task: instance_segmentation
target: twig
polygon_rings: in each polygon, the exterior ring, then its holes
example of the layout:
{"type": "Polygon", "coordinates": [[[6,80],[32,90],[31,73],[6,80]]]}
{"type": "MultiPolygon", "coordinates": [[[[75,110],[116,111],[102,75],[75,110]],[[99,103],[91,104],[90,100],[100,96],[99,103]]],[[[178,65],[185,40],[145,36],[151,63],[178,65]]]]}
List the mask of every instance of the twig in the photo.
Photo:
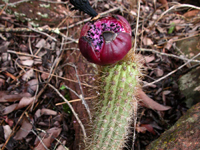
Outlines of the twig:
{"type": "MultiPolygon", "coordinates": [[[[140,0],[138,0],[137,3],[138,8],[137,9],[137,16],[136,27],[135,31],[136,29],[134,43],[133,53],[135,53],[136,49],[137,36],[138,32],[139,19],[140,15],[140,0]]],[[[137,106],[134,108],[134,124],[133,135],[132,150],[134,150],[134,146],[136,137],[136,131],[137,117],[137,113],[136,115],[137,111],[137,106]]],[[[137,101],[136,104],[137,105],[137,101]]]]}
{"type": "Polygon", "coordinates": [[[197,7],[193,5],[187,4],[179,4],[175,5],[171,7],[160,15],[160,17],[154,22],[150,28],[152,28],[164,15],[171,11],[175,9],[184,7],[188,7],[200,10],[200,7],[197,7]]]}
{"type": "MultiPolygon", "coordinates": [[[[63,27],[59,28],[60,31],[63,30],[69,29],[75,26],[82,24],[91,20],[91,18],[86,18],[88,19],[85,19],[76,23],[71,25],[67,27],[63,27]]],[[[107,14],[121,9],[122,8],[120,5],[119,7],[115,7],[111,9],[110,9],[107,11],[103,12],[98,15],[102,16],[107,15],[107,14]]]]}
{"type": "Polygon", "coordinates": [[[140,0],[138,0],[138,4],[137,15],[136,27],[135,30],[136,30],[135,34],[134,45],[133,51],[135,54],[136,48],[137,37],[138,31],[139,17],[140,15],[140,0]]]}
{"type": "Polygon", "coordinates": [[[185,66],[191,62],[192,62],[193,59],[197,58],[200,54],[199,52],[197,55],[192,58],[187,62],[179,67],[173,71],[162,77],[157,80],[154,81],[143,86],[144,87],[146,87],[161,81],[162,80],[166,78],[171,75],[185,66]]]}
{"type": "Polygon", "coordinates": [[[78,122],[82,129],[84,137],[86,138],[87,137],[85,129],[81,121],[78,117],[78,116],[74,110],[72,106],[69,102],[56,88],[50,84],[48,84],[51,88],[55,90],[58,95],[67,103],[71,110],[78,122]]]}
{"type": "Polygon", "coordinates": [[[81,83],[79,78],[77,69],[75,65],[70,65],[73,67],[74,67],[76,74],[76,75],[80,89],[82,96],[79,96],[79,97],[82,101],[82,103],[85,107],[88,113],[90,120],[91,122],[92,120],[91,113],[89,107],[84,98],[84,94],[82,88],[81,83]]]}
{"type": "MultiPolygon", "coordinates": [[[[31,67],[26,66],[22,66],[25,68],[32,69],[35,71],[47,74],[50,74],[50,75],[64,80],[76,83],[78,83],[78,81],[70,79],[56,75],[52,73],[51,75],[50,73],[39,70],[31,67]]],[[[82,83],[81,84],[86,86],[89,87],[93,87],[93,88],[95,87],[88,84],[82,83]]]]}
{"type": "Polygon", "coordinates": [[[8,3],[0,5],[0,7],[7,5],[7,6],[11,6],[16,5],[21,3],[31,1],[29,0],[21,0],[16,2],[10,3],[8,3]]]}
{"type": "Polygon", "coordinates": [[[43,142],[43,141],[39,135],[37,135],[37,134],[32,128],[31,132],[36,136],[37,136],[38,140],[39,138],[40,143],[42,143],[42,144],[46,150],[49,150],[43,142]]]}
{"type": "MultiPolygon", "coordinates": [[[[82,100],[80,99],[72,99],[74,100],[69,100],[69,103],[80,101],[82,100]]],[[[93,97],[88,97],[84,98],[85,100],[92,99],[97,97],[99,96],[91,96],[93,97]]],[[[57,106],[61,105],[66,104],[66,102],[63,102],[55,104],[57,106]]]]}
{"type": "Polygon", "coordinates": [[[165,53],[161,52],[151,49],[138,48],[138,49],[135,50],[137,51],[141,51],[139,52],[145,51],[155,53],[166,56],[180,59],[186,61],[188,61],[200,63],[200,61],[198,60],[193,60],[186,58],[185,58],[172,54],[165,53]]]}
{"type": "Polygon", "coordinates": [[[14,53],[12,54],[22,55],[26,56],[33,57],[41,59],[41,57],[39,56],[33,55],[26,53],[18,52],[10,50],[7,50],[8,53],[14,53]]]}

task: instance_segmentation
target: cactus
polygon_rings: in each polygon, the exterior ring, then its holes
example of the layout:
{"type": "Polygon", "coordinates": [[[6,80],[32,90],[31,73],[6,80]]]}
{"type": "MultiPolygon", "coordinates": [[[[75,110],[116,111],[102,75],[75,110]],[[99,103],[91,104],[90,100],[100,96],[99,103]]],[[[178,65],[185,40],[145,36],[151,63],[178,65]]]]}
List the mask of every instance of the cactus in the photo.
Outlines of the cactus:
{"type": "Polygon", "coordinates": [[[98,103],[96,107],[97,111],[94,116],[95,120],[93,124],[92,135],[89,139],[87,139],[86,145],[86,149],[91,150],[118,150],[123,148],[130,125],[134,113],[136,116],[137,110],[137,106],[138,104],[136,96],[136,92],[139,85],[138,85],[140,73],[139,68],[141,67],[129,57],[121,61],[114,65],[101,67],[101,83],[100,98],[98,103]]]}
{"type": "Polygon", "coordinates": [[[126,139],[128,134],[132,116],[137,114],[137,106],[138,104],[136,96],[135,97],[137,91],[140,73],[139,69],[140,67],[137,62],[135,54],[131,51],[130,51],[132,43],[131,40],[131,28],[126,19],[118,15],[114,15],[99,19],[94,22],[89,22],[84,25],[81,31],[79,42],[79,47],[82,54],[87,60],[93,63],[100,65],[100,75],[101,79],[99,83],[100,83],[100,96],[95,107],[96,108],[94,117],[94,121],[90,133],[91,137],[86,140],[86,144],[85,149],[92,150],[118,150],[123,148],[126,139]]]}

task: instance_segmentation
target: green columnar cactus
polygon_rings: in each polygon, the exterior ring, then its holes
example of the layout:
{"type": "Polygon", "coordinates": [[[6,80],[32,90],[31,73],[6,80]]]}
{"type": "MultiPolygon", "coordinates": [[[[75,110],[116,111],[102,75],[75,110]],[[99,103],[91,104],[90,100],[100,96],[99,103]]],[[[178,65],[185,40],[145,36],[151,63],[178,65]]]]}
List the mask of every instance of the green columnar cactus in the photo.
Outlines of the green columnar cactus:
{"type": "Polygon", "coordinates": [[[131,120],[133,116],[137,111],[137,100],[135,96],[135,93],[138,87],[138,83],[140,74],[139,69],[137,63],[125,60],[126,61],[121,61],[114,65],[115,66],[110,66],[102,67],[102,75],[101,82],[102,80],[101,91],[101,99],[99,99],[99,103],[97,105],[98,110],[95,116],[94,126],[92,130],[92,137],[88,141],[86,149],[93,150],[115,150],[122,149],[126,138],[131,120]]]}
{"type": "Polygon", "coordinates": [[[96,112],[94,116],[94,123],[92,124],[91,137],[86,140],[86,149],[91,150],[118,150],[123,148],[125,142],[132,116],[137,114],[137,105],[138,103],[135,95],[137,90],[139,81],[138,77],[140,76],[139,66],[135,58],[134,54],[130,51],[132,44],[132,32],[131,28],[126,19],[119,15],[115,15],[99,19],[95,21],[86,23],[83,27],[81,31],[79,42],[79,47],[82,54],[87,60],[91,62],[96,64],[101,65],[100,74],[101,79],[100,82],[100,97],[97,102],[96,107],[96,112]]]}

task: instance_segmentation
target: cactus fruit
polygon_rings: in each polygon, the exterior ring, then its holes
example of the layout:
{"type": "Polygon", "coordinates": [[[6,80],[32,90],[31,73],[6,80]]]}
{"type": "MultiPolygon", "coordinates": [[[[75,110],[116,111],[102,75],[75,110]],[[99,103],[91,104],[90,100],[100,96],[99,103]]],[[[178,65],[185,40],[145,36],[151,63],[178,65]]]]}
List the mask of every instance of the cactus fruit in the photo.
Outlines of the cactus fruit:
{"type": "Polygon", "coordinates": [[[102,18],[94,22],[89,22],[84,25],[81,31],[79,42],[79,47],[82,54],[87,60],[93,63],[100,65],[106,65],[115,63],[120,60],[128,53],[131,48],[132,43],[131,40],[131,28],[126,19],[121,16],[117,15],[113,16],[109,16],[104,18],[102,18]]]}
{"type": "Polygon", "coordinates": [[[86,145],[86,149],[91,150],[117,150],[121,149],[125,146],[124,144],[128,133],[130,128],[130,124],[132,120],[134,113],[136,116],[137,110],[137,106],[138,104],[136,96],[137,89],[139,88],[139,82],[140,72],[139,70],[140,66],[133,60],[129,58],[121,61],[114,65],[101,67],[101,74],[100,97],[96,106],[97,109],[94,118],[93,127],[91,133],[91,137],[87,139],[86,145]]]}

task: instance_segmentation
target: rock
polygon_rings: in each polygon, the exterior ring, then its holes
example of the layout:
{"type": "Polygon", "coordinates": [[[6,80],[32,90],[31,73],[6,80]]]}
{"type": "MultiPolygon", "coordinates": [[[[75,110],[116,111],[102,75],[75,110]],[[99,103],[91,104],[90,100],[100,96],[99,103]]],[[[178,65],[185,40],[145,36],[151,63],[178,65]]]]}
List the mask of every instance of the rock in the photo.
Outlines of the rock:
{"type": "Polygon", "coordinates": [[[194,105],[199,102],[200,102],[200,99],[198,99],[200,96],[200,67],[193,69],[189,72],[181,77],[179,80],[179,88],[182,93],[186,98],[186,101],[185,101],[188,108],[192,107],[194,105]]]}
{"type": "Polygon", "coordinates": [[[163,133],[158,139],[154,141],[148,146],[147,146],[146,150],[179,150],[177,149],[186,150],[195,150],[200,148],[200,129],[200,121],[199,123],[200,117],[200,103],[198,103],[187,111],[187,113],[178,120],[174,126],[173,126],[168,130],[163,133]]]}

